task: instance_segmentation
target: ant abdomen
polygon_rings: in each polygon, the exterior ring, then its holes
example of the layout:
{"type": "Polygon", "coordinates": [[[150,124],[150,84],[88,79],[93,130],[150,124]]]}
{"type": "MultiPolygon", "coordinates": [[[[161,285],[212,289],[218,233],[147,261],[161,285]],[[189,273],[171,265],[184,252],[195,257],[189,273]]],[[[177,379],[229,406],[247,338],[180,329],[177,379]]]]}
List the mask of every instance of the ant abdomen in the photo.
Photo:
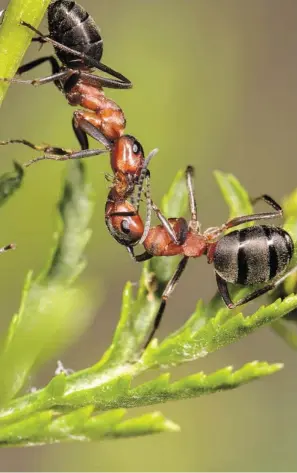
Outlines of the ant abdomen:
{"type": "Polygon", "coordinates": [[[235,284],[246,285],[250,285],[267,282],[284,272],[292,258],[294,246],[292,239],[286,231],[278,227],[260,225],[234,231],[224,236],[217,242],[215,249],[213,258],[214,268],[220,277],[227,282],[235,284]]]}
{"type": "MultiPolygon", "coordinates": [[[[85,9],[73,1],[69,0],[56,0],[49,5],[48,10],[48,23],[50,38],[68,47],[84,53],[89,56],[96,59],[96,61],[100,61],[103,51],[103,43],[97,26],[92,18],[85,9]]],[[[88,63],[88,61],[54,46],[57,55],[62,63],[70,67],[80,68],[86,66],[91,68],[94,66],[88,63]]]]}

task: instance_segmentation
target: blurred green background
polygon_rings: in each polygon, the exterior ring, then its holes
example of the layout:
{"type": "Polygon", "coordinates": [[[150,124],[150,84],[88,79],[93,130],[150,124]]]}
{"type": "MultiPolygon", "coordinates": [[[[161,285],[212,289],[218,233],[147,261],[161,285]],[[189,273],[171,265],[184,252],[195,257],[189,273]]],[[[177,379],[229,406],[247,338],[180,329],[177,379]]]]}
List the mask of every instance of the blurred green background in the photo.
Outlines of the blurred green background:
{"type": "MultiPolygon", "coordinates": [[[[212,172],[217,169],[234,173],[254,197],[264,192],[279,200],[297,186],[297,92],[297,2],[293,0],[153,0],[99,1],[85,0],[83,5],[100,25],[105,44],[104,62],[130,78],[135,85],[131,91],[107,91],[125,109],[128,131],[139,139],[147,151],[159,146],[160,152],[151,164],[153,197],[158,203],[178,170],[190,163],[196,167],[196,189],[200,220],[204,228],[222,223],[228,216],[226,207],[215,183],[212,172]]],[[[161,409],[165,415],[181,425],[181,433],[160,435],[144,438],[88,444],[73,444],[34,448],[1,450],[1,471],[117,471],[160,471],[229,470],[288,471],[297,469],[296,439],[297,411],[297,356],[268,327],[239,343],[195,363],[175,369],[173,378],[202,370],[209,372],[229,364],[237,367],[253,359],[285,362],[285,368],[281,373],[233,391],[192,400],[151,407],[141,411],[161,409]]],[[[43,162],[29,169],[23,188],[1,211],[1,245],[15,240],[18,250],[1,257],[1,313],[0,328],[3,333],[19,303],[24,278],[29,268],[40,271],[47,257],[56,223],[55,204],[59,198],[65,163],[43,162]]],[[[141,270],[109,235],[104,225],[104,208],[107,191],[104,173],[109,171],[108,159],[103,156],[88,160],[88,175],[96,191],[96,211],[92,222],[93,234],[87,253],[89,264],[80,281],[90,285],[96,297],[99,287],[104,301],[99,301],[93,325],[70,350],[61,357],[66,366],[77,370],[94,363],[108,346],[119,315],[122,288],[127,279],[137,282],[141,270]]],[[[46,142],[67,147],[77,147],[71,128],[72,109],[52,84],[36,89],[15,84],[10,89],[1,111],[0,139],[23,137],[37,143],[46,142]]],[[[192,261],[169,304],[159,336],[163,336],[182,324],[194,308],[197,297],[210,298],[216,289],[212,268],[202,261],[192,261]]],[[[1,149],[0,173],[12,169],[12,159],[24,162],[37,154],[18,145],[1,149]]],[[[53,374],[56,364],[55,359],[31,383],[40,388],[53,374]]],[[[38,53],[38,46],[32,45],[25,59],[52,52],[49,45],[38,53]]],[[[48,74],[49,70],[45,65],[30,75],[36,77],[48,74]]],[[[0,9],[7,5],[0,0],[0,9]]],[[[46,32],[46,20],[41,28],[46,32]]]]}

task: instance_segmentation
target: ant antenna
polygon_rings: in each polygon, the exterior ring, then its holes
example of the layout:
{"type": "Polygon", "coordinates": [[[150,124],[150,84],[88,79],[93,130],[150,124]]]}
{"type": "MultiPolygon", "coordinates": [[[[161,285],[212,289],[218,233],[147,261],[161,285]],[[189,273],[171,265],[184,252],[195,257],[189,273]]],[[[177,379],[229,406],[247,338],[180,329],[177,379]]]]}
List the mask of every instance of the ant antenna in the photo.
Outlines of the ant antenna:
{"type": "Polygon", "coordinates": [[[188,190],[189,204],[191,215],[191,220],[197,222],[197,206],[195,197],[193,180],[194,176],[194,168],[191,166],[187,166],[186,171],[186,181],[188,190]]]}
{"type": "Polygon", "coordinates": [[[3,23],[4,17],[6,11],[7,10],[3,9],[1,10],[0,11],[0,25],[3,23]]]}
{"type": "Polygon", "coordinates": [[[142,190],[144,181],[148,176],[149,171],[147,169],[150,162],[153,157],[158,153],[159,149],[155,147],[148,155],[144,162],[137,184],[138,192],[137,190],[136,202],[136,206],[137,212],[138,212],[140,204],[142,190]]]}
{"type": "Polygon", "coordinates": [[[150,194],[150,183],[149,176],[147,176],[146,181],[146,190],[145,194],[146,200],[146,218],[143,235],[142,236],[138,243],[138,244],[142,244],[145,240],[149,232],[151,223],[152,206],[152,202],[150,194]]]}
{"type": "MultiPolygon", "coordinates": [[[[146,183],[146,190],[145,194],[146,200],[146,218],[144,230],[143,234],[141,238],[137,244],[142,244],[146,238],[148,234],[150,227],[151,223],[152,205],[150,194],[150,180],[149,172],[147,168],[152,158],[158,153],[159,149],[156,148],[150,152],[144,162],[137,184],[136,208],[136,212],[138,213],[141,199],[141,193],[142,195],[144,180],[146,183]]],[[[132,195],[131,201],[134,206],[134,197],[132,195]]]]}

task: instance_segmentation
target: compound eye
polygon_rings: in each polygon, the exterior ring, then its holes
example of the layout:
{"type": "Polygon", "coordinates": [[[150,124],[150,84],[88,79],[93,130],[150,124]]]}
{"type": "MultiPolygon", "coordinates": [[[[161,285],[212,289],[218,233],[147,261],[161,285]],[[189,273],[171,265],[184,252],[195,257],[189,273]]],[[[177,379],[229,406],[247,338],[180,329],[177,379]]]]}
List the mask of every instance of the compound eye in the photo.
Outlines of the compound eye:
{"type": "Polygon", "coordinates": [[[129,224],[127,220],[123,220],[121,223],[121,229],[123,232],[124,233],[128,235],[130,232],[130,228],[129,224]]]}
{"type": "Polygon", "coordinates": [[[143,155],[143,149],[140,143],[136,140],[135,139],[133,145],[132,150],[134,154],[137,154],[142,153],[143,155]]]}

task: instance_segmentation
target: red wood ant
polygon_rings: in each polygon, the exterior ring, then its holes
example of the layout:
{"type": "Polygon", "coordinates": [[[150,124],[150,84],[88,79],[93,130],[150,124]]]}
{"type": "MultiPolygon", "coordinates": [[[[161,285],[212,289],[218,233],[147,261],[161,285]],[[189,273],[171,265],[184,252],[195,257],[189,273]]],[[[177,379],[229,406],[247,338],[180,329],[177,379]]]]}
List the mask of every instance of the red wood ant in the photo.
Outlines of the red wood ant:
{"type": "Polygon", "coordinates": [[[96,139],[92,132],[92,128],[86,127],[87,122],[93,125],[95,129],[100,129],[108,139],[112,140],[122,136],[126,123],[123,111],[114,101],[105,96],[103,87],[122,89],[132,88],[132,83],[123,75],[100,62],[103,51],[103,42],[98,29],[93,19],[80,5],[70,0],[56,0],[48,6],[48,20],[49,36],[44,35],[32,26],[24,21],[20,23],[39,35],[31,41],[43,43],[48,42],[53,45],[57,56],[63,65],[61,67],[54,56],[45,56],[32,61],[20,67],[16,73],[20,74],[29,71],[45,62],[49,62],[52,68],[52,74],[42,78],[32,80],[10,79],[2,78],[3,81],[35,85],[42,85],[53,81],[57,87],[66,97],[70,105],[83,107],[89,111],[78,110],[74,112],[72,123],[74,131],[82,149],[88,149],[88,141],[87,134],[96,139]],[[113,76],[113,78],[99,76],[92,73],[94,68],[113,76]]]}
{"type": "MultiPolygon", "coordinates": [[[[124,217],[127,249],[136,261],[144,261],[155,256],[168,256],[181,255],[182,258],[162,295],[162,301],[155,318],[153,327],[145,345],[145,349],[152,339],[161,321],[168,299],[175,288],[191,257],[196,258],[206,254],[208,263],[213,263],[219,292],[228,309],[232,309],[248,302],[273,289],[283,282],[290,274],[296,271],[296,267],[284,274],[292,258],[294,250],[294,244],[290,235],[283,228],[265,225],[256,225],[224,234],[225,230],[253,221],[281,217],[283,212],[281,207],[269,195],[263,195],[253,201],[263,200],[274,209],[274,211],[242,216],[234,218],[219,227],[212,227],[202,233],[197,217],[197,209],[194,193],[193,178],[194,172],[193,167],[189,166],[186,171],[186,178],[188,190],[191,218],[189,222],[182,218],[164,218],[164,224],[151,228],[144,241],[145,252],[135,257],[132,245],[129,246],[129,239],[127,235],[131,235],[131,241],[141,226],[136,229],[128,225],[129,221],[124,217]],[[263,287],[254,291],[236,302],[232,302],[228,289],[227,283],[249,286],[261,283],[266,283],[263,287]],[[172,238],[172,230],[175,235],[175,239],[172,238]],[[167,229],[171,226],[171,232],[167,229]]],[[[118,219],[118,228],[121,223],[118,219]]]]}

